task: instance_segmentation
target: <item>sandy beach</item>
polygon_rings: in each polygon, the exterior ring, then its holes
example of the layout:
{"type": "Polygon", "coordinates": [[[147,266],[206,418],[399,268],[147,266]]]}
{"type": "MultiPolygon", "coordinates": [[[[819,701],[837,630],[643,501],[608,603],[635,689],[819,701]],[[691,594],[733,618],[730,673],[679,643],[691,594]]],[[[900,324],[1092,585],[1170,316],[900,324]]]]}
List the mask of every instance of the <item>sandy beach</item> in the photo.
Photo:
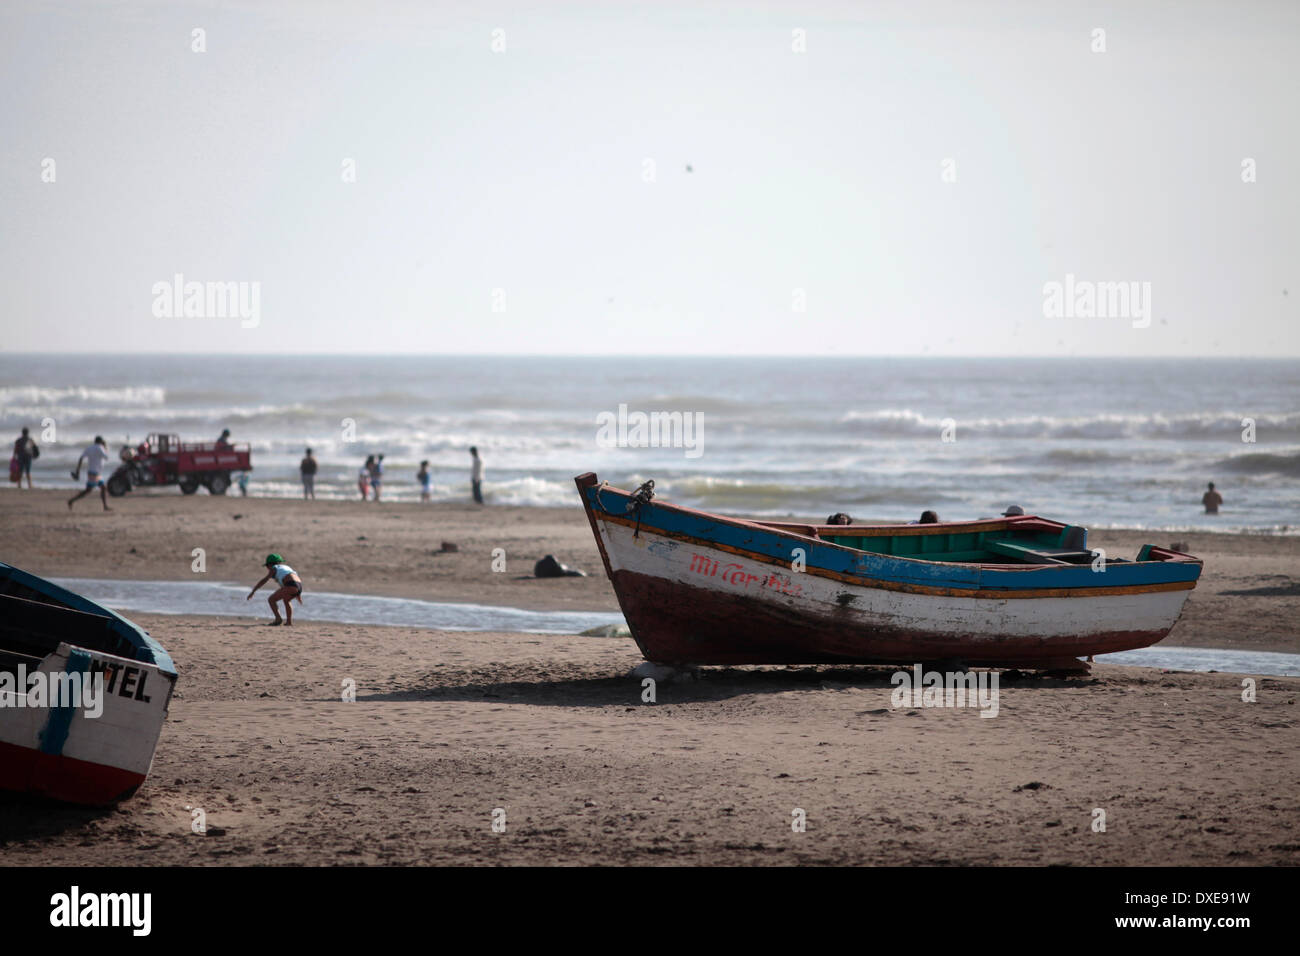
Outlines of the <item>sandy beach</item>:
{"type": "MultiPolygon", "coordinates": [[[[1172,673],[1099,663],[1090,678],[1066,681],[1009,675],[1002,683],[999,715],[985,720],[975,708],[893,708],[885,668],[714,668],[660,688],[652,704],[627,672],[641,660],[631,640],[302,622],[292,630],[267,628],[254,618],[130,615],[169,648],[181,675],[149,780],[134,798],[109,811],[45,807],[10,798],[0,803],[0,863],[98,865],[110,841],[115,864],[1033,864],[1112,865],[1293,864],[1300,859],[1298,678],[1259,678],[1255,703],[1242,703],[1240,675],[1172,673]],[[191,832],[192,807],[205,812],[206,834],[191,832]],[[806,833],[790,827],[796,809],[806,813],[806,833]],[[1105,811],[1106,832],[1094,831],[1095,810],[1105,811]],[[356,701],[341,700],[346,681],[355,682],[356,701]],[[497,809],[504,810],[505,832],[491,828],[497,809]]],[[[550,609],[617,610],[580,509],[488,508],[142,495],[114,500],[111,514],[86,499],[69,515],[62,491],[0,492],[0,559],[43,575],[182,580],[191,577],[192,548],[205,548],[209,577],[252,585],[267,550],[283,553],[314,589],[550,609]],[[588,578],[532,580],[532,563],[546,553],[591,572],[588,578]],[[505,548],[507,572],[491,571],[492,549],[505,548]]],[[[1195,534],[1178,536],[1207,561],[1205,575],[1168,643],[1296,652],[1297,538],[1195,534]]],[[[1091,543],[1127,555],[1152,534],[1105,531],[1091,543]]]]}
{"type": "Polygon", "coordinates": [[[1261,679],[1257,704],[1241,703],[1239,678],[1100,666],[1087,681],[1028,680],[1002,685],[999,716],[983,720],[976,709],[892,709],[887,669],[712,670],[696,681],[663,686],[654,705],[640,701],[640,683],[624,676],[639,656],[627,640],[316,625],[290,633],[239,620],[145,617],[140,622],[167,641],[181,668],[181,680],[147,786],[112,812],[0,806],[0,856],[6,864],[101,864],[109,842],[116,865],[157,864],[911,864],[1289,864],[1300,860],[1300,801],[1295,797],[1299,679],[1261,679]],[[206,813],[207,834],[191,833],[192,806],[206,813]],[[1092,832],[1093,809],[1106,811],[1107,832],[1092,832]],[[343,680],[356,680],[356,702],[340,700],[343,680]],[[806,811],[806,833],[790,828],[795,809],[806,811]],[[493,810],[505,810],[505,833],[492,832],[493,810]]]}

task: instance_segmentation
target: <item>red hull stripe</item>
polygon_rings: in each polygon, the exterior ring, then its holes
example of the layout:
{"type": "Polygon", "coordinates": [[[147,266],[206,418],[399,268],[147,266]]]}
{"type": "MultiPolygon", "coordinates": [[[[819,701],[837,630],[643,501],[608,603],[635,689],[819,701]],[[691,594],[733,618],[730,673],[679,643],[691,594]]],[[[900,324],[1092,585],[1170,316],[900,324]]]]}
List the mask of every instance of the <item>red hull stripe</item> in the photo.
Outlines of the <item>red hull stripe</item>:
{"type": "MultiPolygon", "coordinates": [[[[858,586],[918,594],[987,599],[1065,597],[1089,597],[1148,593],[1194,589],[1196,580],[1167,582],[1143,585],[1008,590],[1004,589],[981,590],[927,586],[845,574],[809,565],[803,573],[858,586]]],[[[766,555],[714,541],[703,540],[696,537],[651,526],[643,522],[640,526],[641,531],[737,555],[757,562],[788,569],[789,562],[766,555]]],[[[635,528],[635,520],[602,513],[598,520],[635,528]]]]}
{"type": "Polygon", "coordinates": [[[100,806],[113,803],[131,796],[146,779],[144,775],[113,767],[67,757],[42,753],[38,750],[0,741],[0,790],[31,793],[71,803],[100,806]]]}

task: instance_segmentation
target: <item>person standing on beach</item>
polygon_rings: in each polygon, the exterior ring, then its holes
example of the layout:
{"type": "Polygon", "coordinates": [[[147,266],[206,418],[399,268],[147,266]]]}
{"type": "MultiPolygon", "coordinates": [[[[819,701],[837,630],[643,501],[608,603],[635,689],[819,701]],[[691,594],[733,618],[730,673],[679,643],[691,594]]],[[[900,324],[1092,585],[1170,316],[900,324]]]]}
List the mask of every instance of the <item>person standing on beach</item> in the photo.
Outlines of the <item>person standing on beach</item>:
{"type": "Polygon", "coordinates": [[[358,474],[358,486],[362,500],[364,501],[368,498],[370,486],[370,477],[372,473],[374,461],[374,455],[368,456],[358,474]]]}
{"type": "Polygon", "coordinates": [[[314,500],[314,480],[318,467],[317,461],[313,457],[312,448],[307,448],[306,453],[300,464],[300,474],[303,487],[304,500],[314,500]]]}
{"type": "Polygon", "coordinates": [[[420,469],[417,473],[416,477],[421,487],[421,495],[420,499],[422,503],[428,503],[431,499],[431,474],[429,471],[429,463],[427,459],[420,462],[420,469]]]}
{"type": "Polygon", "coordinates": [[[104,466],[111,456],[103,437],[96,436],[93,443],[84,449],[72,474],[73,480],[80,480],[80,471],[83,460],[87,465],[87,478],[85,488],[67,502],[70,511],[75,502],[91,492],[95,487],[99,488],[104,511],[113,510],[108,506],[105,483],[102,477],[104,466]]]}
{"type": "Polygon", "coordinates": [[[476,503],[481,505],[484,504],[481,487],[484,474],[484,467],[476,447],[471,447],[469,451],[472,457],[472,464],[471,477],[473,498],[476,503]]]}
{"type": "Polygon", "coordinates": [[[27,486],[30,491],[32,487],[31,466],[33,462],[40,454],[39,448],[29,436],[29,431],[28,427],[22,427],[20,437],[14,442],[15,473],[13,477],[20,489],[22,477],[25,473],[27,480],[27,486]]]}
{"type": "Polygon", "coordinates": [[[370,477],[370,481],[373,491],[373,500],[377,502],[380,500],[383,480],[383,454],[378,454],[377,456],[373,456],[370,477]]]}
{"type": "Polygon", "coordinates": [[[267,573],[252,589],[245,600],[250,600],[259,588],[274,577],[279,587],[269,596],[268,601],[275,617],[274,621],[267,624],[274,626],[283,624],[287,626],[292,625],[292,616],[291,601],[296,598],[302,605],[302,581],[298,574],[289,566],[279,554],[274,553],[267,556],[265,562],[267,573]],[[277,605],[278,601],[283,603],[286,618],[282,621],[277,605]]]}
{"type": "Polygon", "coordinates": [[[1214,483],[1210,481],[1207,492],[1203,495],[1202,502],[1206,514],[1218,514],[1218,510],[1223,502],[1222,496],[1216,491],[1214,483]]]}

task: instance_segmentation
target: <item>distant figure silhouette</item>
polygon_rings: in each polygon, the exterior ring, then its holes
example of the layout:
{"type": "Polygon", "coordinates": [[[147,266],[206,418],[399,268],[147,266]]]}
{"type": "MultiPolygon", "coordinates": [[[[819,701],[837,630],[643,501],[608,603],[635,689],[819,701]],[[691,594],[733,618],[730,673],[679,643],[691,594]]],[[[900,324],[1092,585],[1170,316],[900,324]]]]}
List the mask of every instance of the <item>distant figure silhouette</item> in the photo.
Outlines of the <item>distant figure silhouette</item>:
{"type": "Polygon", "coordinates": [[[431,474],[429,470],[429,460],[422,460],[420,463],[420,468],[416,475],[417,480],[420,484],[421,488],[420,501],[427,504],[431,499],[431,474]]]}
{"type": "Polygon", "coordinates": [[[303,487],[304,500],[310,499],[314,500],[314,479],[318,470],[318,463],[314,456],[311,448],[306,448],[305,456],[300,463],[300,476],[303,487]]]}
{"type": "Polygon", "coordinates": [[[482,483],[484,475],[484,467],[476,447],[471,447],[469,451],[472,457],[471,479],[473,500],[478,504],[484,504],[482,493],[482,483]]]}
{"type": "Polygon", "coordinates": [[[360,469],[358,473],[358,486],[361,498],[364,501],[368,499],[370,491],[370,479],[375,460],[375,455],[369,455],[360,469]]]}
{"type": "Polygon", "coordinates": [[[1214,483],[1210,482],[1208,485],[1208,489],[1202,499],[1206,514],[1217,514],[1220,506],[1223,502],[1222,496],[1216,491],[1214,483]]]}
{"type": "Polygon", "coordinates": [[[842,513],[836,513],[829,516],[826,520],[826,525],[851,525],[854,521],[848,514],[842,513]]]}
{"type": "Polygon", "coordinates": [[[924,510],[920,516],[919,523],[939,523],[939,519],[937,513],[932,510],[924,510]]]}
{"type": "Polygon", "coordinates": [[[20,436],[14,443],[10,471],[10,480],[17,483],[20,489],[22,475],[26,474],[28,490],[32,489],[31,467],[32,463],[40,454],[39,448],[29,435],[28,427],[22,427],[20,436]]]}

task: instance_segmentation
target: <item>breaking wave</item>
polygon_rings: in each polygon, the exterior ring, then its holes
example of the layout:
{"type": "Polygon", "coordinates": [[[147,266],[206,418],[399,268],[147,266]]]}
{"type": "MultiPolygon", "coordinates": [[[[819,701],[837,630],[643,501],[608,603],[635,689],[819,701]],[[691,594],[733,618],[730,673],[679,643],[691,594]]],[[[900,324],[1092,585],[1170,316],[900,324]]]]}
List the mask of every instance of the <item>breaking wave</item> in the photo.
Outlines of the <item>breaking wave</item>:
{"type": "Polygon", "coordinates": [[[1250,475],[1282,475],[1300,478],[1300,454],[1247,453],[1219,460],[1214,467],[1230,473],[1250,475]]]}
{"type": "Polygon", "coordinates": [[[167,396],[165,388],[153,386],[96,387],[86,386],[51,387],[31,385],[0,387],[0,406],[32,406],[101,404],[123,408],[160,407],[164,405],[167,396]]]}
{"type": "MultiPolygon", "coordinates": [[[[1291,440],[1300,439],[1300,412],[1257,415],[1220,411],[1168,415],[1105,413],[1073,417],[1040,415],[964,418],[957,414],[952,415],[959,436],[1060,439],[1185,439],[1218,438],[1242,434],[1244,419],[1254,420],[1257,431],[1265,432],[1275,439],[1291,440]]],[[[945,417],[925,415],[910,409],[882,409],[870,411],[849,411],[839,417],[838,422],[863,437],[932,437],[940,432],[946,421],[945,417]]]]}

